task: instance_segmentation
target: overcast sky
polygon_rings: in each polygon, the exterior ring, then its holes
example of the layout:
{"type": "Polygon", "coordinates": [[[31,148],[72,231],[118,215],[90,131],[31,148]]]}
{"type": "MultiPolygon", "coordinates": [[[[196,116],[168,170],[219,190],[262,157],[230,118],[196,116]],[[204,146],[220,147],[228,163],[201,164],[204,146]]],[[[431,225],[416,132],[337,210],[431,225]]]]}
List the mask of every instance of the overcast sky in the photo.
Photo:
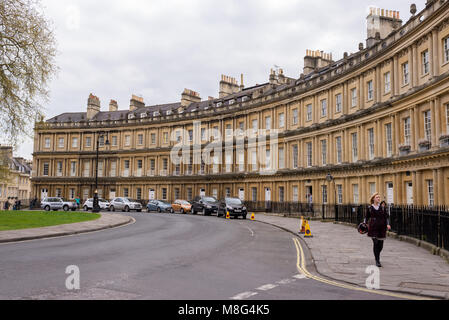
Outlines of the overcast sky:
{"type": "MultiPolygon", "coordinates": [[[[128,109],[131,95],[136,94],[144,98],[146,106],[180,101],[182,91],[186,88],[198,91],[204,100],[210,96],[217,97],[221,73],[240,79],[240,74],[244,73],[244,83],[247,87],[267,82],[270,70],[275,65],[282,67],[286,76],[299,79],[306,49],[319,50],[333,53],[334,60],[342,59],[344,51],[349,53],[356,52],[360,42],[366,42],[366,17],[370,6],[400,11],[403,22],[408,21],[411,1],[402,0],[245,0],[115,0],[92,1],[88,0],[42,0],[46,17],[53,22],[59,52],[57,62],[60,72],[50,85],[50,102],[45,107],[46,120],[64,112],[86,112],[88,95],[92,93],[100,98],[102,111],[107,111],[110,99],[118,100],[119,109],[128,109]]],[[[32,140],[27,138],[15,154],[31,160],[33,150],[32,140]]],[[[423,10],[425,0],[417,2],[418,11],[423,10]]]]}

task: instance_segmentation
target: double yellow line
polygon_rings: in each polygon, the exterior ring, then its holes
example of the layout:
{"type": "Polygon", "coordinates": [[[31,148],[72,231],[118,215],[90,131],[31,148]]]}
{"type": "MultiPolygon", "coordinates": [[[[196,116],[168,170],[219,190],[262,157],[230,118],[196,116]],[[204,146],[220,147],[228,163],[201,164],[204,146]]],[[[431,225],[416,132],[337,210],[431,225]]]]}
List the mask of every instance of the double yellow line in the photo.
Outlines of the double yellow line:
{"type": "Polygon", "coordinates": [[[386,291],[376,290],[372,290],[365,288],[347,284],[341,283],[316,276],[310,273],[306,268],[306,263],[304,252],[301,245],[299,240],[296,238],[292,238],[296,248],[297,252],[297,267],[298,271],[306,277],[323,283],[342,288],[369,293],[372,294],[376,294],[393,297],[410,300],[434,300],[434,299],[403,294],[390,292],[386,291]]]}

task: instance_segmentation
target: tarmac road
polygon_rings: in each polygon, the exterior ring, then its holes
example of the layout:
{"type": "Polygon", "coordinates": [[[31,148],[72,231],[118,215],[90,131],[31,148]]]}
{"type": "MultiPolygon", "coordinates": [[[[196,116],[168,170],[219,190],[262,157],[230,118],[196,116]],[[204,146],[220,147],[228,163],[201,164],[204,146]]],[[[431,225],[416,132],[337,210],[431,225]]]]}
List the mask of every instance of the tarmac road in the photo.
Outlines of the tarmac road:
{"type": "Polygon", "coordinates": [[[396,297],[385,296],[343,288],[304,277],[298,270],[298,249],[292,234],[269,225],[248,220],[227,220],[222,218],[175,214],[129,213],[137,220],[134,224],[92,233],[58,238],[6,244],[0,244],[0,299],[56,299],[83,300],[110,299],[131,300],[139,299],[158,300],[321,300],[377,300],[396,299],[396,297]],[[66,268],[73,265],[79,268],[80,290],[70,290],[66,289],[66,281],[73,273],[66,274],[66,268]]]}

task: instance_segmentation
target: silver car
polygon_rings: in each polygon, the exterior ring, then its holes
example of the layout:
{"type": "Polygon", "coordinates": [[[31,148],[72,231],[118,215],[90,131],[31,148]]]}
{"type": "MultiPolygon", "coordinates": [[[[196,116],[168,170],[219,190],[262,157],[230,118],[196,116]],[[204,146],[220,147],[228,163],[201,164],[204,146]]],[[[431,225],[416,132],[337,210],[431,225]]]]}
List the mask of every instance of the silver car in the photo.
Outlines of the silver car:
{"type": "Polygon", "coordinates": [[[111,200],[109,209],[111,210],[109,211],[123,211],[128,212],[132,210],[139,212],[143,211],[142,210],[142,205],[139,203],[129,199],[130,198],[122,197],[118,197],[111,200]]]}
{"type": "MultiPolygon", "coordinates": [[[[93,208],[93,198],[90,198],[86,200],[83,205],[83,210],[85,211],[92,210],[93,208]]],[[[108,210],[109,212],[110,203],[107,201],[101,198],[99,198],[99,205],[101,210],[108,210]]]]}
{"type": "Polygon", "coordinates": [[[63,198],[57,197],[46,197],[48,198],[44,198],[41,202],[41,208],[47,211],[53,210],[54,211],[62,210],[67,211],[71,210],[74,211],[77,209],[77,204],[74,202],[69,201],[65,201],[63,198]]]}

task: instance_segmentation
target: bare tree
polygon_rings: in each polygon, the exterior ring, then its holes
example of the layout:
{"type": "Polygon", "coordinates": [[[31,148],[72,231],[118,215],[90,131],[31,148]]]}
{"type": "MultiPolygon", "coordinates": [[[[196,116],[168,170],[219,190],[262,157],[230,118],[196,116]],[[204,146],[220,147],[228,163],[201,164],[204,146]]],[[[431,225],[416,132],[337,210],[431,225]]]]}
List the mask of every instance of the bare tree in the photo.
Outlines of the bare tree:
{"type": "Polygon", "coordinates": [[[51,78],[58,72],[55,64],[56,48],[56,42],[50,25],[41,12],[42,8],[39,0],[0,0],[0,130],[3,142],[16,146],[20,143],[20,138],[26,135],[33,136],[33,124],[42,116],[42,103],[48,101],[49,93],[47,87],[51,78]]]}

